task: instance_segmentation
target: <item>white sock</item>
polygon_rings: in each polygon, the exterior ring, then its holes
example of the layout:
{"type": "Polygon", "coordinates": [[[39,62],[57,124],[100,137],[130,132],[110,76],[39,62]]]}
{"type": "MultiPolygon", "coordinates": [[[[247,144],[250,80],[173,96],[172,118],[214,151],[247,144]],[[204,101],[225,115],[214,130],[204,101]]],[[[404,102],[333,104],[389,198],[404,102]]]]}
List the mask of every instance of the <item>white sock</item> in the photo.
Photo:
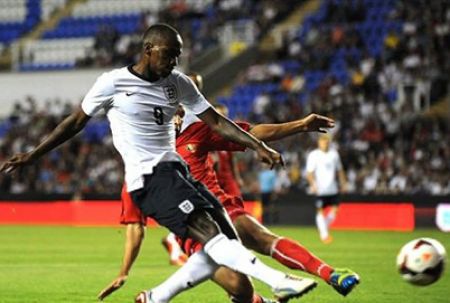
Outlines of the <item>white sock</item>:
{"type": "Polygon", "coordinates": [[[327,238],[328,238],[328,227],[325,218],[321,212],[318,212],[316,215],[316,223],[319,231],[320,237],[323,240],[327,238]]]}
{"type": "Polygon", "coordinates": [[[231,269],[255,278],[265,283],[273,288],[275,288],[280,281],[285,277],[285,274],[267,266],[260,261],[251,253],[237,240],[230,240],[223,234],[219,234],[204,244],[204,250],[217,264],[225,266],[231,269]]]}
{"type": "Polygon", "coordinates": [[[176,236],[171,232],[166,236],[166,240],[171,244],[170,259],[173,260],[177,260],[180,256],[182,253],[182,252],[181,248],[176,239],[176,236]]]}
{"type": "Polygon", "coordinates": [[[155,302],[162,303],[166,303],[176,295],[181,292],[198,284],[211,277],[218,267],[218,266],[203,250],[197,252],[190,256],[186,263],[161,284],[151,290],[151,297],[155,302]]]}

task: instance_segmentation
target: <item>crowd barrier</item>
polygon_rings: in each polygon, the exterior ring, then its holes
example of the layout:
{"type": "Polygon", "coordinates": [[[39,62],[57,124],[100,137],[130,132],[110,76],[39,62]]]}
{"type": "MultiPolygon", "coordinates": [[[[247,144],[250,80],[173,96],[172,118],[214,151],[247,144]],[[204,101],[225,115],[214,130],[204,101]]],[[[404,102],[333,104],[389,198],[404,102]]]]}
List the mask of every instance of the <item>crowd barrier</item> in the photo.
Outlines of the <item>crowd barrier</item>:
{"type": "MultiPolygon", "coordinates": [[[[108,200],[104,201],[8,201],[0,201],[0,225],[62,225],[85,226],[114,226],[120,224],[121,202],[117,200],[108,200]]],[[[260,220],[262,212],[261,206],[258,201],[249,201],[245,203],[246,210],[260,220]]],[[[155,221],[148,219],[148,226],[156,226],[155,221]]]]}
{"type": "MultiPolygon", "coordinates": [[[[435,196],[417,195],[410,196],[404,195],[386,196],[342,195],[337,219],[331,228],[337,229],[356,230],[377,230],[410,231],[418,227],[438,227],[442,230],[450,231],[450,197],[446,196],[439,197],[435,196]]],[[[115,195],[106,200],[70,201],[66,196],[54,196],[55,200],[50,196],[39,196],[39,201],[32,200],[30,195],[18,196],[8,195],[6,199],[0,197],[0,225],[14,224],[23,225],[68,225],[87,226],[96,225],[111,226],[118,225],[122,206],[115,195]]],[[[270,223],[276,225],[299,225],[314,226],[315,219],[314,197],[299,193],[291,193],[277,197],[273,202],[274,206],[278,213],[279,220],[270,223]]],[[[261,204],[255,197],[247,196],[246,209],[259,220],[261,220],[263,210],[261,204]]],[[[150,226],[156,225],[153,221],[149,221],[150,226]]],[[[104,196],[99,198],[103,199],[108,197],[104,196]]]]}

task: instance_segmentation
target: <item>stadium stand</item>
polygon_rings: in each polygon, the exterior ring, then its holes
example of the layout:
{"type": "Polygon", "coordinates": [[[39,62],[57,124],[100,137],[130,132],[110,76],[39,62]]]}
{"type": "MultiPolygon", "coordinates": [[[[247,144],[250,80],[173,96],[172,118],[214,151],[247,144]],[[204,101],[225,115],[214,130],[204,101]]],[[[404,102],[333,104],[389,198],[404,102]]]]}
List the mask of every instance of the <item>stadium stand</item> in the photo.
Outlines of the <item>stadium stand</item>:
{"type": "MultiPolygon", "coordinates": [[[[348,175],[352,191],[367,193],[424,192],[439,193],[448,193],[449,187],[448,165],[444,158],[449,154],[448,141],[448,120],[424,119],[417,116],[426,103],[438,101],[447,94],[448,78],[448,54],[439,50],[448,47],[448,15],[443,1],[437,1],[433,7],[422,1],[330,1],[323,1],[319,10],[307,18],[300,28],[286,34],[283,45],[274,59],[253,65],[243,74],[241,83],[235,86],[230,96],[218,98],[218,102],[229,105],[231,117],[248,119],[255,122],[280,122],[294,119],[309,112],[325,113],[336,118],[339,123],[335,138],[349,168],[348,175]],[[421,23],[415,22],[417,14],[425,12],[430,16],[421,23]],[[426,86],[431,88],[428,96],[424,91],[426,86]],[[432,27],[435,31],[431,33],[423,29],[432,27]],[[435,140],[425,137],[433,133],[435,140]]],[[[304,153],[287,153],[292,175],[301,176],[304,158],[304,153]]],[[[291,140],[285,144],[290,151],[311,149],[315,144],[306,138],[301,143],[291,140]]],[[[242,171],[250,171],[248,166],[242,171]]]]}
{"type": "MultiPolygon", "coordinates": [[[[333,135],[347,170],[351,192],[384,194],[407,193],[450,194],[450,152],[448,119],[429,118],[421,114],[428,106],[448,95],[449,55],[445,50],[450,48],[450,11],[446,1],[433,1],[432,5],[426,1],[362,0],[324,0],[318,10],[306,18],[303,23],[283,35],[282,43],[272,56],[259,58],[257,62],[242,72],[230,95],[217,97],[216,101],[228,105],[232,117],[253,122],[280,122],[297,118],[313,112],[331,115],[339,122],[333,135]],[[421,13],[427,18],[416,18],[421,13]]],[[[56,28],[45,33],[44,38],[29,45],[24,53],[32,59],[22,65],[22,70],[65,69],[80,66],[108,66],[112,64],[125,64],[134,58],[137,49],[121,57],[116,54],[107,54],[100,58],[86,50],[98,48],[128,49],[122,45],[132,45],[134,33],[153,20],[169,20],[176,9],[159,7],[160,15],[143,13],[150,1],[129,1],[125,10],[121,1],[90,0],[76,7],[70,16],[63,19],[56,28]],[[116,25],[115,29],[106,28],[98,35],[98,26],[106,23],[116,25]],[[96,34],[100,37],[109,36],[99,44],[96,34]]],[[[47,192],[72,192],[83,193],[107,191],[121,186],[121,167],[113,149],[106,119],[100,118],[91,122],[81,136],[47,158],[22,171],[17,179],[0,175],[0,191],[19,193],[43,188],[47,192]]],[[[70,106],[57,99],[40,109],[32,99],[17,104],[15,110],[0,123],[0,161],[12,153],[24,151],[52,128],[59,119],[69,112],[70,106]]],[[[203,39],[191,33],[199,33],[212,42],[211,31],[202,32],[203,22],[220,14],[223,18],[218,24],[237,18],[246,18],[260,7],[243,8],[241,15],[233,6],[234,1],[205,1],[200,8],[184,11],[187,16],[175,18],[192,25],[185,34],[188,46],[194,55],[205,49],[194,44],[203,39]]],[[[288,165],[287,170],[279,171],[280,184],[289,189],[305,191],[306,185],[302,178],[305,154],[315,145],[313,136],[305,135],[298,139],[286,140],[275,146],[284,152],[288,165]]],[[[240,155],[240,163],[246,183],[243,191],[253,191],[258,165],[250,153],[240,155]]],[[[266,30],[272,26],[259,21],[260,28],[266,30]]],[[[59,7],[54,0],[51,11],[59,7]]]]}
{"type": "Polygon", "coordinates": [[[56,27],[45,31],[41,40],[28,42],[24,50],[24,57],[19,69],[23,71],[61,69],[72,69],[76,66],[104,66],[119,65],[123,63],[121,59],[132,48],[133,56],[138,52],[134,49],[133,40],[138,40],[134,35],[142,33],[147,24],[156,22],[167,13],[186,13],[198,14],[198,18],[192,20],[192,26],[198,27],[206,20],[201,19],[210,0],[192,1],[183,2],[186,7],[178,7],[170,2],[131,0],[126,2],[120,1],[89,0],[76,5],[70,15],[60,20],[56,27]]]}
{"type": "Polygon", "coordinates": [[[40,1],[26,0],[5,0],[1,2],[0,19],[0,43],[8,45],[12,42],[31,30],[40,20],[41,12],[41,5],[40,1]]]}
{"type": "MultiPolygon", "coordinates": [[[[232,1],[193,0],[161,1],[130,0],[125,2],[116,0],[90,0],[76,4],[70,15],[61,19],[57,26],[44,32],[41,40],[32,40],[27,42],[24,49],[19,68],[23,71],[61,69],[72,69],[76,67],[107,66],[129,64],[140,50],[136,45],[139,40],[139,36],[148,25],[157,22],[165,22],[173,25],[181,31],[186,46],[190,51],[188,59],[194,57],[209,48],[218,44],[217,30],[228,21],[251,19],[254,15],[259,28],[258,32],[263,33],[288,12],[291,6],[302,2],[290,0],[285,1],[280,5],[274,6],[268,1],[246,1],[242,0],[232,1]]],[[[56,0],[52,2],[46,0],[45,15],[42,19],[48,18],[49,13],[65,4],[56,0]]]]}

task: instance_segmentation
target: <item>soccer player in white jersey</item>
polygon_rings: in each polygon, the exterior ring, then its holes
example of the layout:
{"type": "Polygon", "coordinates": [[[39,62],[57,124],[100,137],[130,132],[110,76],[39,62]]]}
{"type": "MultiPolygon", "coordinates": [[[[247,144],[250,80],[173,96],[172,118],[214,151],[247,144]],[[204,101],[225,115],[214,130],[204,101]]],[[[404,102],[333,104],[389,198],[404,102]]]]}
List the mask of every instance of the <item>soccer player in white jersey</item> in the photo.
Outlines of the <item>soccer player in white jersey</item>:
{"type": "MultiPolygon", "coordinates": [[[[1,165],[0,172],[11,172],[18,168],[29,164],[74,136],[82,130],[91,117],[102,109],[106,112],[110,124],[114,145],[122,157],[125,168],[125,181],[131,198],[145,216],[151,217],[177,235],[183,238],[191,237],[205,246],[197,258],[227,267],[260,280],[271,287],[276,297],[285,300],[302,295],[316,286],[316,281],[305,278],[293,278],[263,264],[238,241],[236,233],[222,207],[215,197],[200,183],[191,177],[185,164],[175,150],[175,131],[172,119],[177,107],[181,103],[223,137],[256,151],[261,160],[271,166],[282,164],[282,159],[280,154],[215,111],[187,76],[178,71],[174,70],[181,52],[183,42],[178,32],[169,25],[157,24],[149,27],[143,36],[142,53],[140,60],[134,65],[113,70],[100,76],[82,101],[81,107],[77,109],[57,126],[36,148],[28,152],[15,155],[1,165]]],[[[137,296],[136,302],[141,303],[153,302],[150,292],[144,291],[137,296]]]]}
{"type": "Polygon", "coordinates": [[[336,217],[339,200],[339,192],[345,192],[347,189],[347,183],[344,171],[338,151],[330,147],[331,138],[329,134],[320,134],[318,141],[318,148],[312,151],[308,154],[306,167],[307,179],[310,187],[311,193],[316,196],[316,224],[319,231],[320,238],[324,243],[328,243],[332,242],[332,238],[329,232],[329,227],[336,217]],[[329,206],[328,212],[324,211],[329,206]]]}

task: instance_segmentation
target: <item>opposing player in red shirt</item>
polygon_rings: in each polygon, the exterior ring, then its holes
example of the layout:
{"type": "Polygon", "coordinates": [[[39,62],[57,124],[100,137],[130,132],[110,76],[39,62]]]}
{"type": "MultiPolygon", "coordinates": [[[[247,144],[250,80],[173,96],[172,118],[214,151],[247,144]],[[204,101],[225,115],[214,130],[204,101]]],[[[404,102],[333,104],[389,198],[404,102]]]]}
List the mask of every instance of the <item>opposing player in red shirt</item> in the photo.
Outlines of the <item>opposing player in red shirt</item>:
{"type": "MultiPolygon", "coordinates": [[[[242,196],[240,188],[242,185],[242,179],[240,175],[239,169],[236,162],[232,151],[218,151],[212,154],[215,162],[215,166],[214,166],[218,179],[220,187],[228,194],[235,196],[242,196]]],[[[215,106],[215,107],[218,112],[223,115],[228,117],[228,108],[223,105],[219,104],[215,106]]]]}
{"type": "MultiPolygon", "coordinates": [[[[306,271],[321,278],[333,286],[340,294],[347,295],[359,281],[359,276],[347,269],[334,269],[313,255],[305,248],[295,241],[274,234],[258,222],[244,210],[242,197],[227,194],[220,186],[218,179],[213,167],[213,162],[210,152],[219,150],[236,151],[243,151],[244,147],[224,139],[214,132],[204,123],[200,121],[192,114],[186,114],[177,139],[177,151],[189,165],[194,178],[206,185],[209,190],[216,196],[226,209],[244,245],[262,254],[270,256],[289,268],[306,271]]],[[[260,140],[267,141],[278,140],[300,132],[311,131],[320,131],[324,128],[332,126],[334,121],[322,116],[312,114],[303,119],[280,124],[260,124],[253,127],[246,123],[238,123],[240,127],[248,131],[260,140]]],[[[197,244],[189,245],[185,243],[184,249],[188,254],[198,249],[197,244]]]]}
{"type": "Polygon", "coordinates": [[[228,151],[217,151],[213,156],[215,163],[215,170],[219,178],[219,184],[226,193],[233,195],[240,196],[241,194],[240,187],[242,182],[236,162],[232,152],[228,151]]]}

